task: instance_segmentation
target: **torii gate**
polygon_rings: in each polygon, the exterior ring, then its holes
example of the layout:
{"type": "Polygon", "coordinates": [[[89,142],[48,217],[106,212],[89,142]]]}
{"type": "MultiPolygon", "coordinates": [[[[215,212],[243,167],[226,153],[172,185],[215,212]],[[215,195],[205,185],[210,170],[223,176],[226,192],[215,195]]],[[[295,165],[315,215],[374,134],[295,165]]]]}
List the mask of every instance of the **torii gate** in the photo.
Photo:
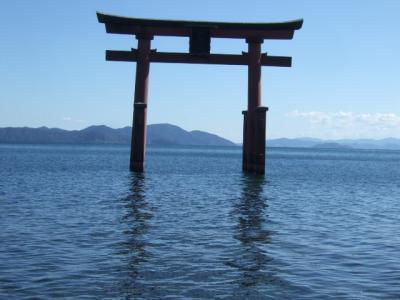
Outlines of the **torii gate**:
{"type": "Polygon", "coordinates": [[[261,45],[264,39],[292,39],[295,31],[302,27],[303,19],[279,23],[234,23],[141,19],[110,15],[97,12],[98,21],[105,24],[106,32],[110,33],[135,35],[138,42],[138,48],[130,51],[106,50],[106,61],[123,61],[136,62],[136,73],[130,166],[130,171],[143,172],[144,167],[146,140],[147,107],[149,72],[150,62],[209,64],[248,65],[248,110],[242,112],[244,116],[243,131],[243,171],[252,173],[265,174],[266,112],[269,108],[261,106],[261,66],[268,66],[291,67],[291,57],[273,56],[261,53],[261,45]],[[170,36],[189,37],[189,53],[175,53],[159,52],[151,49],[151,41],[155,36],[170,36]],[[210,54],[211,38],[228,38],[245,39],[248,45],[248,54],[243,51],[241,55],[225,54],[210,54]]]}

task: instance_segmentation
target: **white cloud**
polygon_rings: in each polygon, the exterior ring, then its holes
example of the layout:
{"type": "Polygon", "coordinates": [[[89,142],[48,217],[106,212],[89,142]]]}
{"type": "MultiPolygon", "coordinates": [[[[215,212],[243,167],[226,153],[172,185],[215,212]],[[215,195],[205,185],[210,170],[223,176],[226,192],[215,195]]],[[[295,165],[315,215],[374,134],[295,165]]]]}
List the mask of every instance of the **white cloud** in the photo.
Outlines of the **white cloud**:
{"type": "Polygon", "coordinates": [[[367,125],[381,126],[390,127],[400,126],[400,116],[393,113],[377,113],[355,114],[351,112],[336,112],[330,113],[314,111],[308,112],[300,112],[296,110],[286,114],[287,117],[302,118],[307,120],[312,123],[330,123],[328,124],[337,123],[344,123],[349,125],[353,123],[363,123],[367,125]]]}
{"type": "Polygon", "coordinates": [[[357,117],[358,121],[363,122],[364,122],[370,125],[374,125],[392,127],[400,126],[400,116],[397,115],[392,113],[378,113],[374,114],[363,114],[357,115],[357,117]]]}
{"type": "Polygon", "coordinates": [[[325,112],[315,111],[303,112],[296,110],[286,114],[286,117],[305,121],[308,125],[308,131],[315,136],[333,137],[337,138],[348,137],[384,137],[398,135],[400,127],[400,115],[392,113],[368,113],[358,114],[351,112],[345,112],[341,111],[337,112],[325,112]]]}
{"type": "Polygon", "coordinates": [[[66,122],[81,123],[86,123],[86,121],[78,119],[76,119],[69,117],[63,117],[62,120],[66,122]]]}

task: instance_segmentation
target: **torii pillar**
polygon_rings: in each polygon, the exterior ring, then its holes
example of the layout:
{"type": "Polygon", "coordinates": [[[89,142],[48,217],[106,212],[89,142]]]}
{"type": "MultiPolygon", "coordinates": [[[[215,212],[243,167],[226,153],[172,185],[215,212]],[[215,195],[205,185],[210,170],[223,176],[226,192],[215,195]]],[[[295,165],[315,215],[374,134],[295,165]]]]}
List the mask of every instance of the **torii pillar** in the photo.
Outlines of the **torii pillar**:
{"type": "Polygon", "coordinates": [[[150,63],[151,41],[154,38],[150,35],[142,34],[138,34],[136,37],[138,41],[135,88],[133,121],[131,145],[130,168],[131,171],[144,172],[144,167],[146,142],[147,120],[148,87],[150,63]]]}
{"type": "Polygon", "coordinates": [[[262,56],[261,49],[261,44],[263,43],[263,39],[257,38],[247,38],[249,62],[248,65],[248,100],[247,111],[243,111],[244,118],[243,137],[243,164],[242,162],[243,171],[252,173],[263,174],[265,173],[265,161],[266,121],[266,111],[269,109],[261,106],[261,60],[262,56]]]}
{"type": "Polygon", "coordinates": [[[105,24],[107,33],[135,35],[138,42],[138,48],[130,51],[122,51],[106,50],[106,60],[136,62],[136,73],[133,122],[130,167],[131,171],[144,172],[146,137],[148,83],[150,63],[178,63],[240,65],[248,67],[248,98],[247,111],[243,111],[244,118],[243,127],[243,171],[250,173],[265,174],[266,113],[269,108],[261,106],[261,66],[291,67],[291,57],[277,56],[271,56],[261,52],[261,45],[265,39],[293,39],[294,31],[302,28],[303,20],[298,20],[276,23],[238,23],[216,22],[163,20],[131,18],[97,13],[98,21],[105,24]],[[189,37],[189,53],[159,52],[151,49],[151,41],[154,36],[166,36],[189,37]],[[236,54],[214,54],[210,53],[211,38],[224,38],[245,39],[248,45],[248,53],[236,54]]]}

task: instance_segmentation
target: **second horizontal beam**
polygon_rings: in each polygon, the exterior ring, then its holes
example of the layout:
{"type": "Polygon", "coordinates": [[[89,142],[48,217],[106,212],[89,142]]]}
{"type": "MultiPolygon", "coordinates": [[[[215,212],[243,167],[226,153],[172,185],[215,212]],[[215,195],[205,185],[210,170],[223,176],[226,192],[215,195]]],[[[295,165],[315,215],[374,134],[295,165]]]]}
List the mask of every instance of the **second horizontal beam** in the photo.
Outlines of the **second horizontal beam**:
{"type": "MultiPolygon", "coordinates": [[[[248,65],[249,60],[247,55],[220,54],[194,55],[183,53],[162,52],[150,51],[150,62],[169,63],[179,63],[202,64],[212,64],[235,65],[248,65]]],[[[124,61],[137,62],[137,54],[135,50],[129,51],[124,51],[106,50],[106,61],[124,61]]],[[[261,58],[261,66],[291,67],[291,57],[279,56],[270,56],[263,54],[261,58]]]]}

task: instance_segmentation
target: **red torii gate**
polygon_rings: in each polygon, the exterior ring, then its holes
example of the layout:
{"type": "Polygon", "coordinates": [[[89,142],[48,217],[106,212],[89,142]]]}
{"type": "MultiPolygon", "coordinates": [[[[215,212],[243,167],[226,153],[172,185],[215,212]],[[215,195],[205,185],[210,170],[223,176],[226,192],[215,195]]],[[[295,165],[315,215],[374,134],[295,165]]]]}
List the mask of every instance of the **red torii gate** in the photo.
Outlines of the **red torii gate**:
{"type": "Polygon", "coordinates": [[[141,19],[110,15],[97,12],[98,21],[105,24],[106,32],[110,33],[135,35],[138,42],[138,47],[129,51],[106,50],[106,61],[125,61],[136,62],[136,73],[130,166],[131,171],[144,172],[144,164],[146,141],[147,107],[149,72],[150,62],[210,64],[241,65],[248,65],[248,110],[243,112],[244,117],[243,130],[243,171],[252,173],[265,174],[266,112],[269,108],[261,106],[261,66],[270,66],[291,67],[291,57],[273,56],[261,53],[261,45],[264,39],[292,39],[295,31],[302,27],[303,19],[286,22],[276,23],[234,23],[141,19]],[[170,36],[189,37],[189,53],[175,53],[159,52],[151,49],[151,41],[155,36],[170,36]],[[248,44],[248,54],[243,51],[241,55],[225,54],[210,54],[211,38],[228,38],[245,39],[248,44]]]}

